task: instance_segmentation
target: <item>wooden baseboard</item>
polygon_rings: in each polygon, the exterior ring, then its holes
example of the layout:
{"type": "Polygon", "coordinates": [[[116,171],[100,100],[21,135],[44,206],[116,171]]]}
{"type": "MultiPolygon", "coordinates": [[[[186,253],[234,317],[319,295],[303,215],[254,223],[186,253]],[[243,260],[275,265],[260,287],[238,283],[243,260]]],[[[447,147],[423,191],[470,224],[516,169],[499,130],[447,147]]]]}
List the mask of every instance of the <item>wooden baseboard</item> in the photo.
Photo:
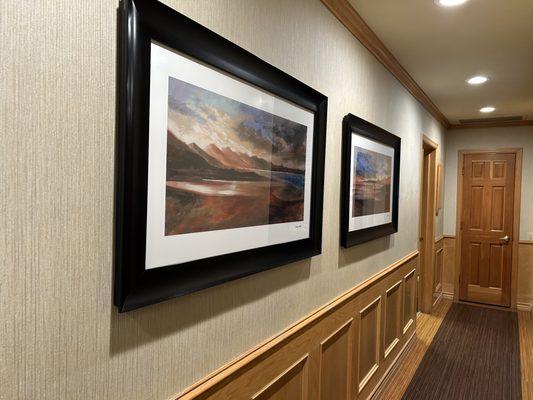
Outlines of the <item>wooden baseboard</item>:
{"type": "Polygon", "coordinates": [[[388,385],[391,379],[394,375],[405,358],[411,348],[416,332],[414,332],[407,341],[402,349],[389,368],[385,373],[383,377],[380,382],[376,386],[376,388],[369,398],[369,399],[374,400],[378,400],[382,399],[382,395],[383,391],[388,385]]]}
{"type": "Polygon", "coordinates": [[[452,292],[444,292],[444,290],[442,293],[442,297],[445,299],[453,301],[454,299],[454,293],[452,292]]]}
{"type": "Polygon", "coordinates": [[[531,312],[533,312],[533,305],[532,303],[524,302],[517,302],[516,307],[518,311],[531,312]]]}
{"type": "MultiPolygon", "coordinates": [[[[518,301],[516,305],[516,310],[519,311],[529,312],[533,312],[533,304],[530,302],[522,302],[518,301]]],[[[454,296],[453,292],[444,292],[443,290],[442,294],[442,298],[453,301],[454,300],[454,296]]],[[[495,308],[499,309],[501,308],[497,307],[495,308]]],[[[467,304],[471,304],[469,303],[464,303],[467,304]]]]}
{"type": "Polygon", "coordinates": [[[415,251],[353,288],[289,327],[278,335],[266,341],[193,385],[172,399],[188,400],[236,398],[259,399],[268,398],[289,390],[295,399],[309,397],[333,399],[337,398],[366,399],[370,397],[404,350],[416,330],[416,271],[419,251],[415,251]]]}
{"type": "Polygon", "coordinates": [[[440,294],[439,292],[436,298],[434,298],[434,299],[432,307],[435,308],[441,300],[443,297],[444,299],[442,291],[441,293],[440,291],[440,294]]]}

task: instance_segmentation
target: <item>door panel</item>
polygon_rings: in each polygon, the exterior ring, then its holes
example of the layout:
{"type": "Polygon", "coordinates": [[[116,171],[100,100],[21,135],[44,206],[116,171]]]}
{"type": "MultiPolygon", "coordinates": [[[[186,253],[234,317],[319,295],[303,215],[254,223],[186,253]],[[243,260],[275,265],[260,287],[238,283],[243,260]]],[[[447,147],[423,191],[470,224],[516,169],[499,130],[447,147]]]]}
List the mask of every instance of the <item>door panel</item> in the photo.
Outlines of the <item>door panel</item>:
{"type": "Polygon", "coordinates": [[[470,211],[470,216],[469,220],[470,224],[470,230],[482,230],[482,218],[483,202],[484,198],[483,194],[484,188],[481,186],[473,186],[471,189],[471,200],[472,208],[470,211]]]}
{"type": "Polygon", "coordinates": [[[514,197],[515,153],[489,153],[469,154],[464,155],[463,175],[462,216],[461,222],[462,238],[462,246],[460,285],[460,299],[505,306],[510,306],[510,293],[513,231],[514,197]]]}
{"type": "Polygon", "coordinates": [[[505,187],[492,187],[491,216],[491,222],[490,227],[491,231],[495,231],[502,232],[504,229],[504,207],[505,187]]]}
{"type": "Polygon", "coordinates": [[[481,285],[480,280],[479,272],[479,268],[481,253],[481,243],[476,243],[473,242],[469,243],[470,249],[470,276],[469,283],[479,285],[481,285]]]}
{"type": "Polygon", "coordinates": [[[490,262],[489,283],[490,287],[496,287],[494,288],[502,287],[502,283],[501,274],[502,270],[500,267],[504,262],[504,258],[503,260],[505,250],[504,246],[500,245],[490,245],[490,262]]]}

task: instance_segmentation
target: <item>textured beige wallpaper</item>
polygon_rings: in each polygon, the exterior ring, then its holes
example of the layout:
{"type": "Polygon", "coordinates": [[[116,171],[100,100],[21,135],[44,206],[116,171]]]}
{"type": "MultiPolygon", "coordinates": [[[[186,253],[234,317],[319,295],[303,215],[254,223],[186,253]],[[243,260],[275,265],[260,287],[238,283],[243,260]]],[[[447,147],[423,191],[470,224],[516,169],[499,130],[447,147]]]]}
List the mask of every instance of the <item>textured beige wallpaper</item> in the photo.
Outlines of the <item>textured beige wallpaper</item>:
{"type": "Polygon", "coordinates": [[[444,203],[446,218],[444,225],[444,232],[449,235],[455,235],[456,231],[457,174],[458,150],[477,149],[522,148],[523,150],[520,226],[520,240],[533,240],[527,233],[533,234],[533,186],[531,182],[533,171],[533,126],[523,126],[521,127],[456,130],[449,131],[447,135],[446,162],[445,197],[444,203]]]}
{"type": "MultiPolygon", "coordinates": [[[[116,1],[106,0],[1,0],[0,5],[1,68],[0,197],[0,399],[165,399],[409,252],[417,247],[419,197],[420,137],[422,132],[442,144],[443,131],[439,125],[317,0],[167,0],[170,5],[329,96],[323,255],[120,316],[112,306],[113,213],[115,128],[116,1]],[[348,250],[339,249],[339,196],[341,119],[349,111],[402,136],[400,233],[348,250]]],[[[442,215],[438,222],[438,234],[442,232],[442,215]]]]}

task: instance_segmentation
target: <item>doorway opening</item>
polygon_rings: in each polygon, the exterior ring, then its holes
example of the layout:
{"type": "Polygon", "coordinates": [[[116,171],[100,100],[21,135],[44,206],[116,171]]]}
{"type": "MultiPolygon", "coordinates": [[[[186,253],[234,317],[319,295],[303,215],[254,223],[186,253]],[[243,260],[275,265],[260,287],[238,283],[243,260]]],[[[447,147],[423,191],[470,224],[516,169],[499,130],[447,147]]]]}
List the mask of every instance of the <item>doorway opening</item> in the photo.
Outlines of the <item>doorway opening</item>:
{"type": "Polygon", "coordinates": [[[432,313],[434,301],[433,300],[435,253],[435,224],[436,202],[436,176],[437,154],[438,144],[427,137],[423,135],[422,140],[422,149],[421,196],[421,203],[420,208],[421,212],[419,232],[419,275],[418,280],[419,284],[418,311],[429,314],[432,313]]]}

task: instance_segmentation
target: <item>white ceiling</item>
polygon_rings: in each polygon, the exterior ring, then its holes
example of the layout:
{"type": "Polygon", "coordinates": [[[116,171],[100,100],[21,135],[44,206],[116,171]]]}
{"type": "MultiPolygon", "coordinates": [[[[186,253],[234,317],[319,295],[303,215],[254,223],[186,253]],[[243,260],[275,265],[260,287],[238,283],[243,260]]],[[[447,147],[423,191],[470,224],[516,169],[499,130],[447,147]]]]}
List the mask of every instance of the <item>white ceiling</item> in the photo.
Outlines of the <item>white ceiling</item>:
{"type": "Polygon", "coordinates": [[[461,6],[448,8],[438,6],[431,0],[348,0],[408,72],[450,121],[455,124],[461,119],[520,115],[533,120],[533,0],[470,0],[461,6]],[[486,84],[479,86],[468,86],[465,81],[469,77],[483,73],[491,78],[486,84]],[[478,109],[487,105],[496,106],[496,111],[489,114],[481,114],[478,109]]]}

